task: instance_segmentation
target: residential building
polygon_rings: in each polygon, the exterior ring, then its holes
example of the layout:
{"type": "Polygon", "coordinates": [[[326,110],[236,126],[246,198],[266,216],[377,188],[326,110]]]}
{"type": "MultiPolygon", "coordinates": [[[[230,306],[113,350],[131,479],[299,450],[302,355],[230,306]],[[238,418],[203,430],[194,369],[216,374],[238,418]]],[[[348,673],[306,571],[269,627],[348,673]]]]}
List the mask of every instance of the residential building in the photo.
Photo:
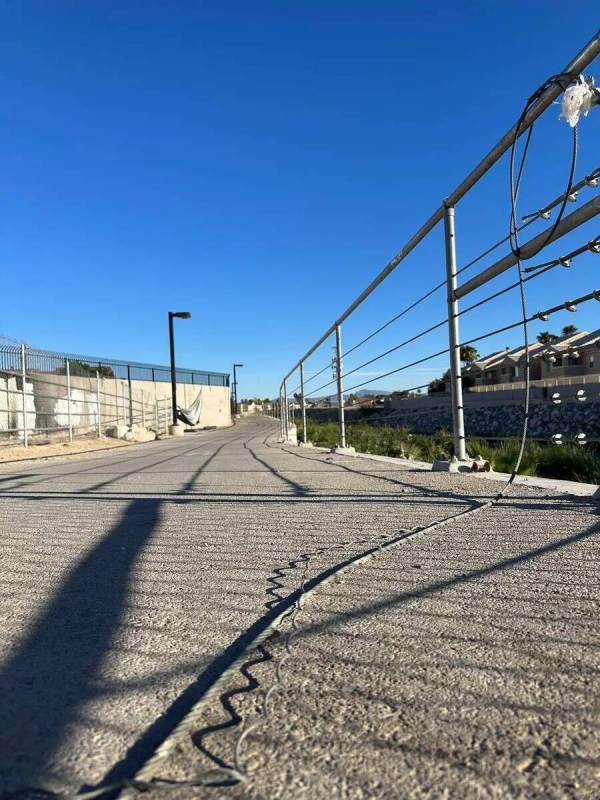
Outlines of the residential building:
{"type": "MultiPolygon", "coordinates": [[[[546,344],[535,341],[529,345],[531,380],[540,380],[600,374],[600,329],[591,333],[584,331],[579,331],[546,344]]],[[[522,382],[524,378],[525,359],[526,351],[523,345],[515,348],[497,351],[474,362],[462,370],[464,388],[522,382]]]]}

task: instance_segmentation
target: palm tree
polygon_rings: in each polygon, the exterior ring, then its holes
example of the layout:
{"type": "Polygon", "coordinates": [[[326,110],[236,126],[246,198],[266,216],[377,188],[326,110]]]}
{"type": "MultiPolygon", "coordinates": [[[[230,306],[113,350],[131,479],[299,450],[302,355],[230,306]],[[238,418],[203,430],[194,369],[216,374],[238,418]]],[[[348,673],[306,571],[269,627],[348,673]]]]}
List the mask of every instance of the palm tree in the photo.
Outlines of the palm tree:
{"type": "Polygon", "coordinates": [[[548,344],[556,341],[559,337],[552,333],[548,331],[543,331],[538,334],[537,339],[538,342],[544,344],[548,344]]]}
{"type": "Polygon", "coordinates": [[[470,364],[474,362],[479,358],[479,354],[476,348],[469,345],[463,345],[460,349],[460,360],[465,364],[470,364]]]}
{"type": "Polygon", "coordinates": [[[570,324],[563,327],[561,336],[565,337],[570,336],[577,332],[578,330],[577,326],[573,325],[574,324],[570,324]]]}

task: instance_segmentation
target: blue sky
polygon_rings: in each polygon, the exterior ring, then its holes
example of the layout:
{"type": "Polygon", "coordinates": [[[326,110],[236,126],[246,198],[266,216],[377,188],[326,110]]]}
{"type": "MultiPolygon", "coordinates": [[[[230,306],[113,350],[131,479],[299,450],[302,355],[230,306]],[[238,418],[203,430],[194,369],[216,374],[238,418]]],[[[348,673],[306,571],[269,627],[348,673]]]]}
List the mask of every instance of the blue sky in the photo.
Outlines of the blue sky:
{"type": "MultiPolygon", "coordinates": [[[[167,363],[166,311],[180,308],[192,311],[192,321],[178,324],[178,361],[183,366],[229,371],[233,360],[246,364],[240,375],[240,395],[275,395],[280,377],[392,257],[518,115],[526,98],[547,76],[560,70],[593,34],[598,3],[520,2],[295,2],[102,2],[6,0],[0,4],[0,145],[3,189],[0,213],[0,256],[3,267],[0,333],[49,349],[167,363]]],[[[439,229],[410,257],[344,328],[346,349],[444,276],[443,243],[439,229]]],[[[522,212],[540,207],[563,189],[569,164],[570,132],[555,106],[536,127],[521,202],[522,212]]],[[[457,209],[457,245],[461,264],[508,230],[507,167],[504,160],[457,209]]],[[[558,270],[530,285],[529,304],[533,311],[598,287],[599,256],[585,255],[569,270],[558,270]]],[[[444,317],[444,296],[442,292],[347,359],[347,370],[444,317]]],[[[464,318],[463,339],[519,317],[515,293],[464,318]]],[[[356,373],[364,380],[446,346],[443,330],[356,373]]],[[[600,112],[581,122],[578,177],[597,167],[600,112]]],[[[392,390],[427,382],[447,366],[444,357],[373,384],[392,390]]],[[[597,309],[589,304],[575,315],[564,314],[542,327],[557,329],[570,322],[587,329],[600,327],[597,309]]],[[[557,255],[600,234],[593,222],[548,252],[557,255]]],[[[518,343],[518,332],[481,344],[482,353],[518,343]]],[[[307,375],[329,361],[330,342],[307,364],[307,375]]],[[[488,288],[490,292],[513,279],[512,273],[488,288]]]]}

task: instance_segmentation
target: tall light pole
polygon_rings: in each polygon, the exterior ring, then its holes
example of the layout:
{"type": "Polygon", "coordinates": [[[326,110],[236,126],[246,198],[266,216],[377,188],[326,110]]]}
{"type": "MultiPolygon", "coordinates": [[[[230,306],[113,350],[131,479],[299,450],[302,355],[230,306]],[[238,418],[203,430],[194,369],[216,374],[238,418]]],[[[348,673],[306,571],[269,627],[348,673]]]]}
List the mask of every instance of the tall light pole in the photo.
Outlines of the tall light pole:
{"type": "Polygon", "coordinates": [[[237,379],[236,368],[241,368],[245,365],[237,363],[239,364],[233,363],[233,403],[234,415],[237,414],[238,400],[237,383],[237,379]]]}
{"type": "Polygon", "coordinates": [[[168,311],[169,329],[170,354],[171,374],[172,400],[172,422],[173,426],[178,426],[178,420],[177,415],[176,376],[174,333],[173,318],[190,319],[192,313],[185,311],[172,312],[168,311]]]}

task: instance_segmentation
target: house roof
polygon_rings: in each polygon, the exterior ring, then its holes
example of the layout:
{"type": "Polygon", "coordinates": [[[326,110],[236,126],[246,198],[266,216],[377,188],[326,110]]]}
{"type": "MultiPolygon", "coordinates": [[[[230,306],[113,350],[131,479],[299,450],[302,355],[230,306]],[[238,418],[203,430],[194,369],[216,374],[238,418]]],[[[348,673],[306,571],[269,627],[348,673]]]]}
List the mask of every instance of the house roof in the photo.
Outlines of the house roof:
{"type": "MultiPolygon", "coordinates": [[[[540,357],[549,353],[561,354],[577,348],[593,345],[600,340],[600,329],[592,332],[581,331],[562,337],[551,343],[532,342],[529,346],[529,353],[535,357],[540,357]]],[[[521,345],[511,349],[510,348],[500,351],[496,351],[473,362],[465,371],[483,371],[491,369],[507,362],[515,364],[519,363],[525,354],[525,347],[521,345]]]]}

